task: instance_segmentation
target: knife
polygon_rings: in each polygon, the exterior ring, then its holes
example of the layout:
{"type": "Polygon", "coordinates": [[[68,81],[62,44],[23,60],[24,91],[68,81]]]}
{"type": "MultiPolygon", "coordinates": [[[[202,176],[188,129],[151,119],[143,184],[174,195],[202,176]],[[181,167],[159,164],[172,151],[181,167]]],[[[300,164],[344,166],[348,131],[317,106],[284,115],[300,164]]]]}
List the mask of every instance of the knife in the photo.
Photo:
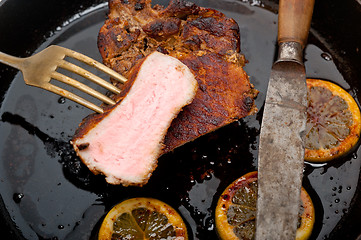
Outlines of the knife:
{"type": "Polygon", "coordinates": [[[256,240],[286,240],[295,239],[296,235],[303,172],[304,154],[303,136],[305,132],[306,122],[307,91],[305,69],[303,62],[303,52],[308,36],[314,4],[314,0],[279,0],[278,29],[278,60],[273,64],[268,85],[261,128],[258,159],[258,193],[256,223],[256,240]]]}

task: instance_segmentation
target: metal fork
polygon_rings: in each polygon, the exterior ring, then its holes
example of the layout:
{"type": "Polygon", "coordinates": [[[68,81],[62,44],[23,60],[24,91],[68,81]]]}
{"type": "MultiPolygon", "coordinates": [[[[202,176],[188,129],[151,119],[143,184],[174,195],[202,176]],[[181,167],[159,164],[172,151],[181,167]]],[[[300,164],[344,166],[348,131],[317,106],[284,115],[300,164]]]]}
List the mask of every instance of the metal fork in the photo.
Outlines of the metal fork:
{"type": "Polygon", "coordinates": [[[4,53],[0,52],[0,62],[18,69],[22,71],[25,83],[28,85],[39,87],[74,101],[82,105],[99,113],[103,113],[103,109],[95,104],[75,94],[55,85],[50,83],[51,79],[54,79],[78,89],[98,99],[107,104],[112,105],[116,103],[113,100],[103,94],[84,84],[76,80],[56,71],[57,69],[61,68],[77,74],[95,83],[116,94],[120,94],[120,90],[112,84],[90,72],[72,63],[65,60],[65,57],[73,58],[90,66],[102,71],[113,78],[123,83],[128,80],[127,79],[113,70],[85,55],[63,47],[53,45],[32,56],[25,58],[14,57],[4,53]]]}

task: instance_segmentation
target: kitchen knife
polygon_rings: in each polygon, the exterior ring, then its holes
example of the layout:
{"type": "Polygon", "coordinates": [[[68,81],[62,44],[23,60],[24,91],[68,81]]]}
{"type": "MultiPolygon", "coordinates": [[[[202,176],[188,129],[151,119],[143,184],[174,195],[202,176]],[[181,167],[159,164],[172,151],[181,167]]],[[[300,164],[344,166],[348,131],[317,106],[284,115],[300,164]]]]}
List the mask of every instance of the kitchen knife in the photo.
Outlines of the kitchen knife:
{"type": "Polygon", "coordinates": [[[307,39],[315,0],[279,0],[278,30],[278,44],[279,48],[277,61],[273,65],[268,86],[261,128],[258,161],[258,192],[256,226],[256,240],[286,240],[295,239],[300,205],[300,191],[302,183],[304,154],[303,136],[305,132],[306,120],[307,92],[305,70],[303,63],[303,52],[307,39]]]}

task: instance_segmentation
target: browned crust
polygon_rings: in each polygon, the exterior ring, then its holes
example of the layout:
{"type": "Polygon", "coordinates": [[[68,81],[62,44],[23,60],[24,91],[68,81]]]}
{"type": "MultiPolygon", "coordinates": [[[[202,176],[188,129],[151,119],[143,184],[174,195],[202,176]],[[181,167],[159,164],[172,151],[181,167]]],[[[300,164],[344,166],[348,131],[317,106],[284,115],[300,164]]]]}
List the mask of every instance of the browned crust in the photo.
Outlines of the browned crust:
{"type": "Polygon", "coordinates": [[[211,9],[199,7],[192,3],[182,0],[172,0],[166,9],[157,5],[153,9],[149,0],[112,0],[110,3],[110,9],[109,18],[100,30],[98,38],[98,47],[104,63],[124,75],[134,66],[137,61],[154,51],[158,51],[176,56],[186,53],[200,51],[213,52],[224,56],[226,61],[233,62],[237,64],[244,65],[244,57],[240,53],[240,37],[238,24],[232,19],[227,17],[221,12],[211,9]],[[151,30],[155,30],[156,34],[148,34],[151,30]]]}
{"type": "Polygon", "coordinates": [[[255,113],[254,100],[258,92],[252,89],[252,86],[248,80],[248,76],[241,66],[223,61],[219,55],[214,53],[209,53],[202,56],[196,56],[192,54],[186,56],[180,60],[189,67],[194,74],[198,82],[199,88],[195,98],[192,103],[184,108],[177,118],[173,120],[165,139],[165,152],[170,151],[177,147],[195,139],[202,135],[215,130],[245,116],[255,113]],[[226,82],[224,76],[228,76],[226,82]]]}

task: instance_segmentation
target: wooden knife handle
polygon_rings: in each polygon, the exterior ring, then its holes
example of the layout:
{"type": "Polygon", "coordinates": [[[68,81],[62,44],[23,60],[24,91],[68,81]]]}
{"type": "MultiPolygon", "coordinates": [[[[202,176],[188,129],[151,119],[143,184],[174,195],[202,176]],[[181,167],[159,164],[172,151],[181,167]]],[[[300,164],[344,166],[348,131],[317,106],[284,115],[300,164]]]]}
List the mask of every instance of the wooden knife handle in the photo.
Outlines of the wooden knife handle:
{"type": "Polygon", "coordinates": [[[279,0],[278,31],[278,43],[287,42],[297,42],[301,44],[303,49],[305,46],[307,41],[313,10],[315,0],[279,0]]]}

